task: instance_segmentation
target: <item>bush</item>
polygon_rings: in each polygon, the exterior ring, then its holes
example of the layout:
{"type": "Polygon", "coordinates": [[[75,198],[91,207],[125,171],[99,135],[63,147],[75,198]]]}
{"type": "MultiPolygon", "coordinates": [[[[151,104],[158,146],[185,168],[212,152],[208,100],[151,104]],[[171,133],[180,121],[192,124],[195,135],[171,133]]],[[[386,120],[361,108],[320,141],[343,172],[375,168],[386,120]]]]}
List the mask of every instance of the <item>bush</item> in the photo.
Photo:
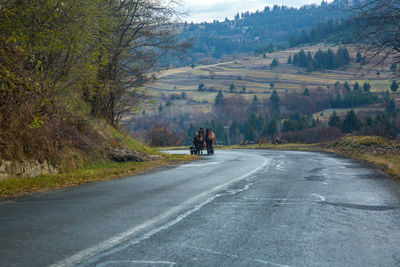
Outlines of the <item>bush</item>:
{"type": "Polygon", "coordinates": [[[146,139],[151,146],[157,146],[161,147],[168,146],[178,146],[183,144],[185,140],[185,136],[184,136],[183,132],[178,132],[166,125],[155,124],[155,125],[148,130],[146,139]]]}

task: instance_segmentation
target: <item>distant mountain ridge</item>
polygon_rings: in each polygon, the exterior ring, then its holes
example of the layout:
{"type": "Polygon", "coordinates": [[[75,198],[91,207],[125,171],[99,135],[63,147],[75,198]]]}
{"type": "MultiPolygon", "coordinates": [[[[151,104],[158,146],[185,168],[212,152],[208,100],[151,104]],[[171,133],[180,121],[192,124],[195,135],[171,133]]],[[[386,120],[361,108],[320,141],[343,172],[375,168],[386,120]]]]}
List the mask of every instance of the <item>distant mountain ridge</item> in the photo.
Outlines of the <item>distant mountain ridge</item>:
{"type": "MultiPolygon", "coordinates": [[[[352,1],[348,0],[336,0],[331,3],[323,2],[319,5],[306,5],[300,8],[296,8],[276,5],[271,8],[267,6],[262,11],[238,13],[235,16],[232,20],[226,19],[221,22],[216,20],[212,23],[189,23],[185,22],[178,37],[181,41],[191,39],[193,44],[186,55],[184,60],[179,60],[173,61],[173,65],[180,66],[193,64],[211,64],[222,58],[231,56],[237,54],[262,54],[270,52],[277,49],[283,49],[289,46],[289,40],[291,36],[299,36],[303,32],[309,32],[320,23],[325,23],[329,21],[336,23],[346,16],[341,8],[350,5],[354,5],[356,0],[352,1]]],[[[171,58],[165,62],[171,63],[171,58]]]]}

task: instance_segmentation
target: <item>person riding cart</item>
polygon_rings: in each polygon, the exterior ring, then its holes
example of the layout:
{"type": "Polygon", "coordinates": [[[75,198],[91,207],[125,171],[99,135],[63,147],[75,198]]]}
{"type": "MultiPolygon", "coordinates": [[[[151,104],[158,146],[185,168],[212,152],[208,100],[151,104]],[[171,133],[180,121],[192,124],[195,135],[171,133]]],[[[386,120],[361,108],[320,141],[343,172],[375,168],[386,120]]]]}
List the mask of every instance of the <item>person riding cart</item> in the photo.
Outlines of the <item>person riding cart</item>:
{"type": "Polygon", "coordinates": [[[215,142],[216,138],[214,133],[213,133],[212,129],[206,129],[205,142],[206,142],[207,152],[208,155],[213,154],[214,154],[214,146],[213,146],[215,142]]]}
{"type": "Polygon", "coordinates": [[[191,154],[199,155],[202,154],[204,149],[205,133],[203,128],[200,128],[198,132],[195,135],[193,141],[193,147],[191,147],[191,154]]]}

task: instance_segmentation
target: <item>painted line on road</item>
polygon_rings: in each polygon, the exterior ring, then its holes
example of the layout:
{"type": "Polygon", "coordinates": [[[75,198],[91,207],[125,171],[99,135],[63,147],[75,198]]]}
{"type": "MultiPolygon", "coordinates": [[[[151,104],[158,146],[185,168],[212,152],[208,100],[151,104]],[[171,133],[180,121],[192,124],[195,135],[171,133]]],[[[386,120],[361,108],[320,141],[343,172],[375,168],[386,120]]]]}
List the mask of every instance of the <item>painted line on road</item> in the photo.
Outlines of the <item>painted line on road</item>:
{"type": "Polygon", "coordinates": [[[325,197],[314,193],[314,194],[311,195],[314,196],[321,199],[320,200],[320,201],[325,202],[326,200],[326,198],[325,197]]]}
{"type": "Polygon", "coordinates": [[[163,261],[156,261],[138,260],[130,260],[128,261],[107,261],[103,263],[98,264],[97,267],[104,267],[109,265],[120,264],[130,264],[128,265],[137,264],[142,264],[161,265],[167,265],[171,267],[177,264],[175,262],[163,261]]]}
{"type": "Polygon", "coordinates": [[[196,164],[187,164],[179,166],[179,168],[183,168],[196,167],[201,167],[205,166],[216,165],[221,163],[223,162],[208,162],[210,163],[196,164]]]}
{"type": "MultiPolygon", "coordinates": [[[[219,185],[196,196],[190,199],[185,201],[181,204],[146,222],[140,225],[133,227],[122,233],[100,243],[90,248],[86,249],[50,266],[52,267],[67,267],[77,265],[105,251],[110,249],[127,240],[132,236],[140,231],[172,216],[186,209],[206,196],[221,190],[234,183],[244,179],[254,174],[269,164],[270,159],[265,159],[262,165],[243,175],[221,185],[219,185]]],[[[175,224],[199,209],[203,206],[215,199],[218,195],[216,195],[192,209],[180,216],[171,223],[166,225],[169,227],[175,224]]],[[[146,235],[147,238],[166,228],[164,226],[151,231],[151,235],[146,235]]]]}

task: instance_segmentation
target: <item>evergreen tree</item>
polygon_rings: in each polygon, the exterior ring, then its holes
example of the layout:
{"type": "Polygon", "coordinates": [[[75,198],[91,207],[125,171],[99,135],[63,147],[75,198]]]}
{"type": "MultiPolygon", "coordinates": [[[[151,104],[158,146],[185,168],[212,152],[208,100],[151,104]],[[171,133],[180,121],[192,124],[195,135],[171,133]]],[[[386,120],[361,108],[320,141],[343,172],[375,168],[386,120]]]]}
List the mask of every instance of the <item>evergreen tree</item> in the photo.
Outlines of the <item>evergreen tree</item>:
{"type": "Polygon", "coordinates": [[[356,62],[360,63],[361,62],[363,58],[360,52],[358,51],[356,55],[356,62]]]}
{"type": "Polygon", "coordinates": [[[254,95],[252,102],[252,104],[258,104],[258,99],[256,95],[254,95]]]}
{"type": "Polygon", "coordinates": [[[201,82],[200,84],[199,82],[198,89],[200,91],[204,91],[205,87],[203,82],[201,82]]]}
{"type": "Polygon", "coordinates": [[[346,81],[344,85],[345,90],[348,92],[350,92],[350,87],[347,81],[346,81]]]}
{"type": "Polygon", "coordinates": [[[219,91],[215,98],[215,106],[221,106],[225,104],[224,99],[224,97],[222,91],[223,90],[219,90],[219,91]]]}
{"type": "Polygon", "coordinates": [[[303,94],[305,96],[310,96],[310,92],[309,92],[308,88],[305,88],[303,94]]]}
{"type": "Polygon", "coordinates": [[[398,83],[396,81],[392,81],[392,83],[390,89],[394,92],[396,92],[399,87],[398,83]]]}
{"type": "Polygon", "coordinates": [[[271,71],[272,69],[279,66],[279,60],[275,59],[273,59],[272,64],[271,62],[270,66],[271,71]]]}
{"type": "Polygon", "coordinates": [[[231,144],[236,144],[240,142],[240,131],[239,124],[235,121],[233,121],[229,130],[229,139],[231,144]]]}
{"type": "Polygon", "coordinates": [[[268,136],[272,136],[276,134],[278,132],[277,127],[277,123],[275,119],[272,119],[272,120],[268,122],[267,129],[267,134],[268,136]]]}
{"type": "Polygon", "coordinates": [[[365,92],[369,92],[371,88],[371,85],[369,83],[365,82],[363,86],[363,91],[365,92]]]}
{"type": "Polygon", "coordinates": [[[396,114],[396,106],[394,98],[391,98],[387,104],[385,110],[390,116],[395,116],[396,114]]]}
{"type": "Polygon", "coordinates": [[[235,86],[233,82],[231,82],[229,89],[232,93],[235,88],[235,86]]]}
{"type": "Polygon", "coordinates": [[[242,86],[242,91],[241,89],[242,93],[244,93],[246,92],[246,87],[244,86],[242,86]]]}
{"type": "Polygon", "coordinates": [[[288,58],[287,64],[292,64],[292,58],[290,54],[288,58]]]}
{"type": "Polygon", "coordinates": [[[272,109],[274,116],[274,117],[279,118],[280,114],[280,99],[276,91],[275,89],[271,95],[270,99],[272,104],[272,109]]]}
{"type": "Polygon", "coordinates": [[[342,125],[342,132],[346,133],[350,133],[354,131],[358,131],[360,129],[361,125],[360,121],[357,116],[353,110],[348,111],[342,125]]]}
{"type": "Polygon", "coordinates": [[[356,91],[360,91],[360,87],[357,81],[354,85],[354,89],[352,90],[356,91]]]}
{"type": "Polygon", "coordinates": [[[341,126],[341,121],[339,115],[338,117],[336,111],[333,111],[332,115],[329,118],[329,120],[328,125],[332,127],[335,127],[340,128],[341,126]]]}

